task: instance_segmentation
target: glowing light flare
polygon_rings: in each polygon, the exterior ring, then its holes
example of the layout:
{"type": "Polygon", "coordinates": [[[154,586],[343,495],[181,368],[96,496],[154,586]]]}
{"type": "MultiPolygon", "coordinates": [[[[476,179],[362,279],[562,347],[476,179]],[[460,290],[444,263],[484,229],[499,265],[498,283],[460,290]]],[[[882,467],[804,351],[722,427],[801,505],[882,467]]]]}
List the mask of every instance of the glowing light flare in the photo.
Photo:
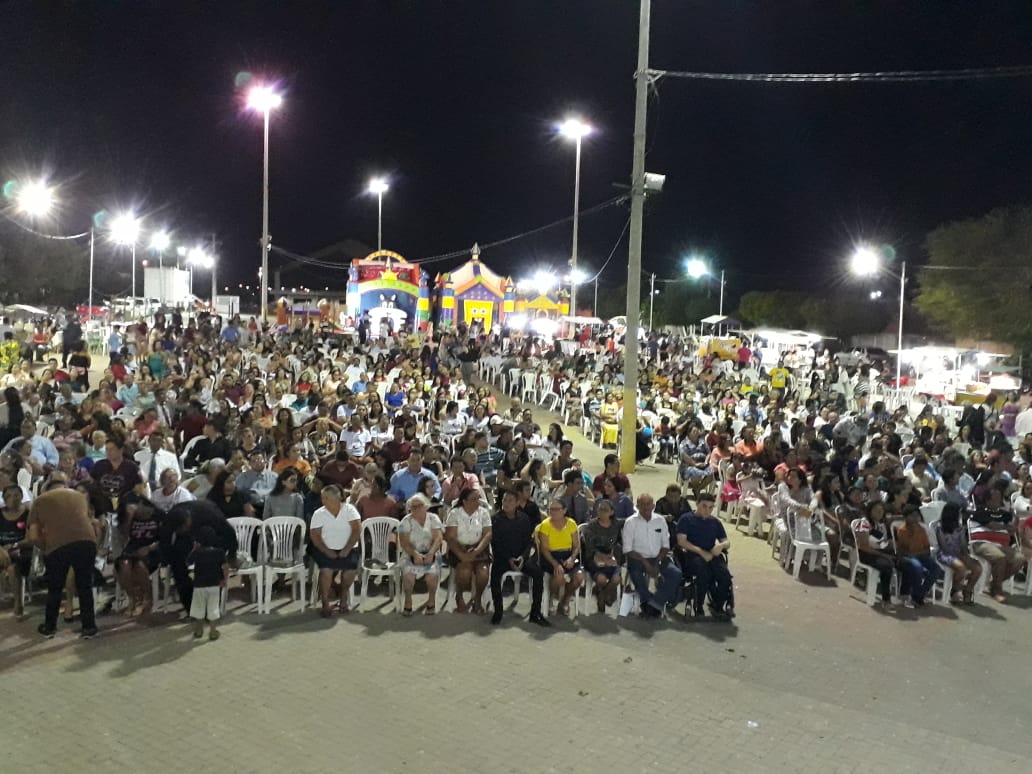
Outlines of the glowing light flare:
{"type": "Polygon", "coordinates": [[[690,258],[686,260],[684,265],[686,273],[693,279],[698,279],[709,274],[709,269],[706,263],[701,258],[690,258]]]}
{"type": "Polygon", "coordinates": [[[255,86],[250,89],[247,98],[247,106],[251,109],[255,110],[259,112],[268,113],[282,105],[282,96],[269,86],[255,86]]]}
{"type": "Polygon", "coordinates": [[[133,213],[129,213],[116,216],[111,223],[111,237],[114,242],[118,244],[129,246],[135,245],[139,236],[140,228],[140,220],[135,217],[133,213]]]}
{"type": "Polygon", "coordinates": [[[54,190],[41,181],[34,181],[14,186],[14,197],[17,209],[22,213],[35,217],[46,217],[52,210],[55,203],[54,190]]]}
{"type": "Polygon", "coordinates": [[[381,195],[389,190],[389,183],[383,178],[377,177],[370,180],[368,187],[368,192],[373,195],[381,195]]]}
{"type": "Polygon", "coordinates": [[[593,129],[590,125],[578,118],[571,117],[558,126],[558,130],[561,135],[569,139],[578,140],[591,134],[593,129]]]}
{"type": "Polygon", "coordinates": [[[570,272],[569,279],[575,284],[582,284],[588,280],[591,275],[590,273],[578,267],[578,268],[570,272]]]}
{"type": "Polygon", "coordinates": [[[162,253],[170,247],[171,241],[170,234],[166,231],[158,231],[151,236],[150,248],[157,252],[162,253]]]}
{"type": "Polygon", "coordinates": [[[214,263],[214,259],[210,256],[200,247],[196,247],[189,250],[188,257],[189,262],[197,267],[206,269],[211,268],[214,263]]]}
{"type": "Polygon", "coordinates": [[[881,259],[879,253],[873,248],[866,246],[860,246],[855,249],[851,258],[850,268],[853,273],[859,276],[871,276],[877,274],[881,267],[881,259]]]}

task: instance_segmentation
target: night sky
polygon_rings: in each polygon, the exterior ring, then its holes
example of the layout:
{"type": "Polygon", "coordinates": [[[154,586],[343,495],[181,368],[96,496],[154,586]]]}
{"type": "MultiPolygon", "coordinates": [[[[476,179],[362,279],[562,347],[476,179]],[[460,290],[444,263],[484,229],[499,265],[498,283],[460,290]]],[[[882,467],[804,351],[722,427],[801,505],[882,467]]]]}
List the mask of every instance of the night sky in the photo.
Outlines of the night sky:
{"type": "MultiPolygon", "coordinates": [[[[276,81],[284,90],[285,106],[273,116],[271,232],[275,245],[307,253],[349,237],[376,246],[376,204],[363,190],[371,174],[388,174],[392,187],[385,199],[384,246],[413,259],[497,240],[565,217],[572,211],[573,147],[555,138],[554,123],[575,112],[599,127],[584,145],[582,208],[616,196],[630,176],[638,2],[634,0],[553,0],[265,2],[7,1],[0,5],[0,175],[4,180],[45,170],[61,185],[65,209],[54,231],[82,231],[94,211],[134,205],[150,227],[169,226],[191,241],[216,231],[228,280],[255,283],[260,229],[261,124],[258,116],[245,111],[234,80],[244,71],[276,81]]],[[[794,85],[661,80],[650,105],[648,170],[668,175],[663,196],[648,203],[644,266],[662,277],[678,276],[683,255],[701,249],[727,270],[731,296],[766,287],[826,289],[840,282],[844,257],[858,239],[891,243],[906,260],[920,261],[923,236],[938,224],[1027,200],[1032,172],[1032,79],[900,85],[794,85]]],[[[810,72],[1032,65],[1032,2],[654,0],[651,66],[670,70],[810,72]]],[[[495,270],[518,277],[569,256],[568,225],[482,255],[495,270]]],[[[614,208],[581,219],[581,262],[601,266],[625,224],[627,209],[614,208]]],[[[604,286],[619,286],[627,273],[626,239],[601,279],[604,286]]],[[[315,284],[320,280],[306,269],[285,284],[315,284]]],[[[452,260],[427,266],[431,273],[459,264],[452,260]]]]}

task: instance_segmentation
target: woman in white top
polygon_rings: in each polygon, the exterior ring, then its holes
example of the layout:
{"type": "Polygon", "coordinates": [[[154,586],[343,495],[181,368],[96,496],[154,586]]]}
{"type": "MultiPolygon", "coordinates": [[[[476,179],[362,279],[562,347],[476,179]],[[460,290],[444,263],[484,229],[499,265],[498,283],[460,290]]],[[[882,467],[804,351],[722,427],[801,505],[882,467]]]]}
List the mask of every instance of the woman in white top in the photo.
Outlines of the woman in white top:
{"type": "Polygon", "coordinates": [[[423,494],[415,494],[407,502],[408,514],[401,521],[397,530],[402,555],[402,585],[404,596],[403,616],[412,615],[412,591],[418,577],[425,580],[428,592],[428,599],[424,612],[427,616],[436,613],[436,595],[440,572],[439,554],[443,541],[443,528],[440,519],[429,510],[430,501],[423,494]]]}
{"type": "Polygon", "coordinates": [[[310,525],[311,547],[310,552],[319,569],[319,589],[321,605],[320,615],[326,619],[332,615],[330,599],[334,576],[337,572],[341,573],[339,611],[343,614],[350,612],[349,593],[355,578],[360,554],[357,545],[360,538],[360,516],[355,507],[342,501],[342,492],[337,485],[326,485],[321,490],[322,507],[314,512],[310,525]]]}
{"type": "Polygon", "coordinates": [[[473,599],[472,610],[476,613],[484,612],[480,601],[482,593],[487,586],[491,559],[490,548],[492,532],[490,511],[481,503],[479,489],[466,488],[460,494],[458,504],[448,515],[445,526],[445,537],[449,547],[448,562],[456,576],[456,610],[462,614],[468,611],[463,597],[464,591],[470,591],[473,599]]]}
{"type": "Polygon", "coordinates": [[[167,512],[175,505],[195,499],[193,494],[179,484],[179,472],[172,468],[168,468],[160,474],[159,481],[160,487],[151,491],[150,499],[155,506],[163,511],[167,512]]]}
{"type": "MultiPolygon", "coordinates": [[[[808,541],[813,540],[812,529],[812,520],[814,513],[812,505],[813,495],[807,484],[805,476],[799,468],[790,468],[786,474],[785,481],[779,484],[775,498],[775,510],[774,529],[781,534],[787,531],[790,522],[793,526],[795,534],[808,541]]],[[[783,545],[782,554],[787,558],[789,549],[783,545]]]]}

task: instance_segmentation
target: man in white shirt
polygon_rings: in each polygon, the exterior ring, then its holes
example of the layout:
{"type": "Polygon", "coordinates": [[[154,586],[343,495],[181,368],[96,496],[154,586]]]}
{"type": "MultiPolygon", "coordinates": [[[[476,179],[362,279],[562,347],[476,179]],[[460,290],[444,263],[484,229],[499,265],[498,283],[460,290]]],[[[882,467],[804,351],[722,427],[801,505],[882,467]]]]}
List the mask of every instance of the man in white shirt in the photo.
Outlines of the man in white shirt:
{"type": "Polygon", "coordinates": [[[154,505],[167,513],[175,505],[195,499],[191,493],[179,484],[179,475],[174,469],[168,468],[160,474],[160,488],[151,487],[150,499],[154,505]]]}
{"type": "Polygon", "coordinates": [[[368,453],[372,442],[372,435],[365,427],[362,419],[357,415],[353,415],[350,420],[349,426],[342,431],[339,440],[346,447],[349,457],[358,464],[364,464],[372,461],[368,453]]]}
{"type": "Polygon", "coordinates": [[[668,556],[670,543],[668,525],[663,517],[654,518],[655,502],[651,495],[643,494],[637,498],[637,512],[625,520],[622,532],[623,551],[627,561],[627,569],[639,598],[642,618],[660,618],[667,606],[676,604],[683,582],[681,570],[668,556]],[[654,593],[649,590],[649,578],[656,578],[656,589],[654,593]]]}
{"type": "Polygon", "coordinates": [[[177,474],[181,474],[179,459],[174,453],[164,448],[165,435],[160,429],[149,435],[147,441],[148,448],[142,450],[136,453],[134,457],[149,487],[153,490],[159,487],[162,473],[168,469],[174,470],[177,474]]]}
{"type": "Polygon", "coordinates": [[[1032,433],[1032,404],[1031,404],[1018,414],[1015,419],[1015,431],[1018,439],[1023,439],[1025,435],[1032,433]]]}

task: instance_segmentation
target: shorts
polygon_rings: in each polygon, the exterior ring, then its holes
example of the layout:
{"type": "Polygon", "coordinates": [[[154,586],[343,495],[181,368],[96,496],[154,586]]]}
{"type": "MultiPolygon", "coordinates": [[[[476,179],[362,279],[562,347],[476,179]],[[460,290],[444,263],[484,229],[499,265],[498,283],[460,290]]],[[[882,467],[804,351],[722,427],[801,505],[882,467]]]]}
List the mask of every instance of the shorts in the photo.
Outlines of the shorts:
{"type": "Polygon", "coordinates": [[[360,556],[359,546],[354,547],[348,555],[344,557],[331,557],[312,546],[310,550],[313,559],[320,570],[349,571],[357,570],[360,556]]]}
{"type": "Polygon", "coordinates": [[[439,576],[441,572],[440,560],[435,560],[431,565],[417,565],[412,563],[410,559],[406,559],[402,565],[402,573],[405,575],[411,575],[417,578],[423,577],[426,575],[439,576]]]}
{"type": "MultiPolygon", "coordinates": [[[[472,563],[474,566],[484,564],[490,565],[492,561],[490,547],[481,556],[472,563]]],[[[446,560],[449,567],[454,569],[460,564],[460,560],[453,552],[449,551],[446,556],[446,560]]],[[[470,545],[462,546],[464,550],[469,550],[476,547],[475,543],[470,545]]]]}
{"type": "Polygon", "coordinates": [[[1005,547],[989,541],[978,541],[971,543],[971,552],[977,557],[990,563],[1004,559],[1014,562],[1015,554],[1013,547],[1007,546],[1005,547]]]}
{"type": "MultiPolygon", "coordinates": [[[[158,570],[161,560],[161,556],[159,551],[151,551],[142,559],[129,553],[124,553],[115,560],[116,567],[126,562],[133,566],[143,565],[147,568],[148,576],[158,570]]],[[[131,551],[136,550],[127,547],[126,551],[131,551]]]]}
{"type": "MultiPolygon", "coordinates": [[[[573,551],[552,551],[551,555],[554,560],[560,563],[564,562],[571,557],[573,551]]],[[[543,571],[550,574],[554,574],[554,568],[551,562],[542,561],[541,566],[543,571]]],[[[576,561],[573,567],[565,570],[564,575],[571,576],[580,570],[580,563],[576,561]]],[[[614,568],[618,570],[620,568],[614,568]]]]}
{"type": "Polygon", "coordinates": [[[621,569],[620,565],[614,566],[589,566],[588,569],[593,577],[600,575],[604,576],[610,580],[615,576],[619,576],[621,569]]]}
{"type": "Polygon", "coordinates": [[[201,587],[194,588],[190,610],[190,616],[197,621],[207,620],[216,622],[221,616],[221,586],[201,587]]]}

